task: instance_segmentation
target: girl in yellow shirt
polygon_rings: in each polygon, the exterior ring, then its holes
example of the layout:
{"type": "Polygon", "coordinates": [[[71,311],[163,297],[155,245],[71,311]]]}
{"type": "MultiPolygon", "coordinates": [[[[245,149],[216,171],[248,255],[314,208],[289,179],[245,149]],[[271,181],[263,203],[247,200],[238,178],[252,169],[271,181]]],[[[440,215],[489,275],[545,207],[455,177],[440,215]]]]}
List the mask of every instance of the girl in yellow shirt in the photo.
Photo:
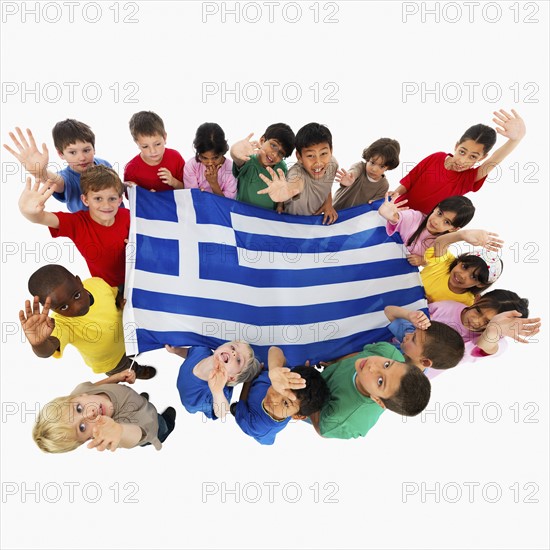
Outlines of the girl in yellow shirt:
{"type": "Polygon", "coordinates": [[[481,230],[461,230],[455,232],[442,235],[435,240],[434,245],[425,252],[424,259],[427,265],[421,272],[421,276],[428,302],[447,300],[453,300],[469,306],[473,305],[477,295],[491,286],[498,278],[502,272],[503,265],[498,254],[504,242],[499,239],[497,234],[481,230]],[[484,248],[455,257],[448,249],[451,243],[464,241],[474,246],[479,246],[484,248]]]}

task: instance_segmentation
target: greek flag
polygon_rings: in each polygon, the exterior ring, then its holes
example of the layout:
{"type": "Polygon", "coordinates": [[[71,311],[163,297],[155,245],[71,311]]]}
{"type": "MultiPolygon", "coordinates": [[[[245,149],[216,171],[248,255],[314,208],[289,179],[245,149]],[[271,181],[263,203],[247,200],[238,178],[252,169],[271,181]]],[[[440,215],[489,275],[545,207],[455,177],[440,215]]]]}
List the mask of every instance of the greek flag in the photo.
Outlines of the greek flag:
{"type": "Polygon", "coordinates": [[[129,194],[132,217],[127,255],[126,298],[124,321],[127,354],[134,354],[163,347],[167,344],[178,346],[202,345],[214,348],[226,341],[240,339],[250,343],[259,359],[266,360],[269,346],[280,345],[291,365],[328,360],[360,350],[364,344],[391,339],[383,309],[387,305],[398,305],[418,309],[427,308],[418,270],[406,261],[403,245],[398,235],[387,237],[384,219],[377,214],[378,204],[361,206],[341,211],[335,225],[322,226],[322,216],[290,216],[196,190],[181,190],[153,193],[134,186],[129,194]]]}

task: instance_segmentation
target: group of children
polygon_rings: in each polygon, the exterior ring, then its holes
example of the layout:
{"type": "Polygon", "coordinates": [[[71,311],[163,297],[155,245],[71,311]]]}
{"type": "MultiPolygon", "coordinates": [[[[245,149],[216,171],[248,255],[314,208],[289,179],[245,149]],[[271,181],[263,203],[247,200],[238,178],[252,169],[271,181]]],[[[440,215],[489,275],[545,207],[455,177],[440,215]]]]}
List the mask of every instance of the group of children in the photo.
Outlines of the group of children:
{"type": "Polygon", "coordinates": [[[293,418],[309,422],[322,437],[347,439],[364,436],[386,408],[410,417],[420,413],[430,401],[430,378],[462,361],[466,350],[470,357],[497,354],[500,339],[507,336],[524,343],[540,329],[540,318],[529,318],[528,301],[509,290],[496,290],[482,294],[501,276],[503,265],[499,253],[503,243],[494,232],[462,229],[472,220],[476,208],[463,194],[480,189],[489,173],[515,148],[526,132],[518,113],[494,112],[497,131],[508,141],[487,158],[498,137],[493,129],[480,123],[468,129],[457,143],[453,154],[435,153],[417,164],[392,193],[384,173],[399,166],[400,143],[383,137],[363,150],[363,160],[344,171],[333,156],[332,134],[326,126],[310,122],[295,133],[286,123],[271,124],[256,142],[251,134],[229,147],[221,126],[207,122],[198,127],[193,144],[196,156],[186,162],[178,152],[166,147],[167,134],[162,120],[156,113],[143,111],[131,116],[130,131],[140,153],[124,166],[124,184],[107,161],[95,157],[95,136],[87,124],[70,119],[57,123],[52,132],[56,151],[69,166],[57,173],[48,171],[49,154],[45,145],[39,151],[31,131],[10,133],[15,149],[5,146],[31,174],[18,202],[21,213],[30,221],[49,227],[52,237],[70,237],[86,261],[92,278],[83,281],[60,265],[44,265],[30,277],[28,287],[33,299],[27,301],[19,317],[27,339],[38,357],[61,357],[67,343],[75,346],[93,372],[109,376],[100,382],[80,384],[70,395],[54,400],[41,410],[33,434],[38,446],[46,452],[66,452],[91,439],[88,447],[101,450],[152,444],[158,449],[174,428],[176,412],[171,406],[159,415],[147,397],[120,383],[155,377],[154,367],[139,364],[125,353],[122,325],[125,248],[128,241],[130,211],[122,204],[126,186],[137,185],[155,192],[193,188],[293,215],[323,215],[323,224],[335,223],[341,210],[383,199],[378,212],[385,219],[387,234],[400,233],[410,264],[420,267],[430,314],[392,305],[385,307],[393,342],[365,343],[363,350],[317,367],[306,365],[288,367],[282,349],[270,347],[266,367],[261,364],[246,341],[227,342],[214,351],[206,347],[176,348],[167,345],[167,350],[184,358],[176,383],[185,409],[216,419],[231,413],[242,430],[263,444],[273,444],[276,435],[293,418]],[[69,212],[47,212],[44,205],[51,195],[66,205],[69,212]],[[476,248],[455,258],[448,247],[462,240],[476,248]],[[238,402],[230,404],[234,385],[244,384],[238,402]],[[288,170],[285,161],[296,150],[297,162],[288,170]],[[332,195],[334,180],[340,188],[332,195]]]}

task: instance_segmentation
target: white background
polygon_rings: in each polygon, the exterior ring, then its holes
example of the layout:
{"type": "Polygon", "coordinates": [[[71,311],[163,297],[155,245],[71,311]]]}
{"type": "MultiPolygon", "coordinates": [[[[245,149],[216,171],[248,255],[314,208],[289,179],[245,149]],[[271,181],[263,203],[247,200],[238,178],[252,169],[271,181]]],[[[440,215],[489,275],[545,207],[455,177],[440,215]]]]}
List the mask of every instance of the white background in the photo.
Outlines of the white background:
{"type": "MultiPolygon", "coordinates": [[[[365,439],[351,441],[322,440],[305,424],[287,426],[273,447],[262,447],[239,431],[232,420],[206,423],[183,410],[175,385],[179,360],[163,351],[150,352],[148,359],[160,371],[154,380],[135,383],[161,411],[171,403],[178,411],[176,429],[159,454],[152,448],[99,454],[84,447],[65,455],[43,455],[30,438],[36,407],[94,377],[75,352],[67,352],[63,360],[38,360],[21,338],[16,315],[27,297],[27,277],[43,264],[58,261],[83,278],[89,276],[85,263],[60,242],[51,243],[47,229],[29,224],[18,213],[16,204],[25,178],[14,159],[2,149],[2,368],[1,372],[2,546],[6,548],[499,548],[548,548],[548,342],[546,325],[537,342],[526,346],[509,342],[507,354],[447,372],[434,381],[430,414],[407,421],[388,411],[365,439]]],[[[96,154],[121,168],[137,151],[128,130],[128,119],[137,110],[154,110],[164,118],[169,144],[189,159],[195,130],[204,121],[219,122],[231,143],[253,131],[258,139],[269,123],[285,121],[296,131],[311,120],[327,124],[333,133],[335,155],[344,168],[359,160],[363,148],[383,135],[400,141],[402,165],[387,175],[395,188],[405,168],[436,151],[450,151],[467,126],[480,122],[491,124],[492,110],[516,108],[526,121],[528,135],[481,191],[471,196],[478,210],[470,226],[496,231],[505,239],[504,272],[496,287],[510,289],[530,299],[532,316],[548,317],[548,4],[544,2],[471,2],[466,4],[438,2],[300,2],[301,13],[289,2],[273,3],[272,23],[267,3],[125,2],[80,3],[72,8],[60,2],[40,3],[38,14],[26,13],[24,4],[2,2],[2,143],[15,126],[31,127],[40,143],[46,141],[52,162],[58,161],[51,138],[51,127],[69,116],[90,123],[96,135],[96,154]],[[202,96],[204,81],[241,89],[239,94],[202,96]],[[240,23],[232,13],[222,13],[222,3],[229,9],[240,5],[240,23]],[[421,86],[434,90],[437,82],[441,92],[421,97],[421,86]],[[420,92],[403,98],[403,82],[420,92]],[[266,82],[279,83],[270,99],[266,82]],[[292,104],[298,89],[302,97],[292,104]]],[[[49,209],[60,208],[52,198],[49,209]]]]}

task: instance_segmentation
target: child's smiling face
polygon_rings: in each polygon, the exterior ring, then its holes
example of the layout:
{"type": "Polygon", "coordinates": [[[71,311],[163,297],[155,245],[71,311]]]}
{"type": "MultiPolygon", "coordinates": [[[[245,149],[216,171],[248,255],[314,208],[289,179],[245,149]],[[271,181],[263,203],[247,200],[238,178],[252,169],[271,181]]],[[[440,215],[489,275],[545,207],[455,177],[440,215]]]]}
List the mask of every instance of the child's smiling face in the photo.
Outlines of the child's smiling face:
{"type": "Polygon", "coordinates": [[[445,167],[450,170],[459,172],[464,171],[472,167],[475,163],[480,162],[485,159],[487,155],[483,144],[478,143],[470,139],[468,139],[461,143],[456,144],[454,153],[452,157],[447,157],[445,163],[445,167]]]}
{"type": "Polygon", "coordinates": [[[115,188],[108,188],[100,191],[90,191],[85,195],[80,196],[83,202],[88,207],[91,218],[97,223],[104,226],[110,226],[114,224],[116,215],[119,209],[122,199],[115,188]]]}
{"type": "Polygon", "coordinates": [[[482,288],[485,286],[479,280],[476,274],[477,267],[473,266],[467,267],[465,264],[460,262],[453,268],[449,274],[448,287],[451,291],[459,294],[467,292],[472,288],[482,288]]]}
{"type": "Polygon", "coordinates": [[[251,357],[251,351],[249,346],[247,343],[238,341],[233,341],[222,344],[213,352],[215,364],[220,363],[225,367],[228,377],[228,381],[234,382],[247,364],[251,357]]]}
{"type": "Polygon", "coordinates": [[[427,219],[426,228],[432,235],[440,235],[449,232],[453,232],[459,229],[453,225],[457,216],[455,212],[443,211],[437,206],[427,219]]]}
{"type": "Polygon", "coordinates": [[[296,152],[296,157],[305,170],[313,179],[318,180],[322,179],[326,173],[328,167],[332,157],[332,150],[328,142],[323,142],[318,144],[313,145],[303,148],[300,153],[296,152]]]}
{"type": "Polygon", "coordinates": [[[283,160],[286,156],[281,144],[276,139],[266,139],[262,137],[260,140],[261,147],[258,151],[258,159],[263,167],[271,167],[283,160]]]}

